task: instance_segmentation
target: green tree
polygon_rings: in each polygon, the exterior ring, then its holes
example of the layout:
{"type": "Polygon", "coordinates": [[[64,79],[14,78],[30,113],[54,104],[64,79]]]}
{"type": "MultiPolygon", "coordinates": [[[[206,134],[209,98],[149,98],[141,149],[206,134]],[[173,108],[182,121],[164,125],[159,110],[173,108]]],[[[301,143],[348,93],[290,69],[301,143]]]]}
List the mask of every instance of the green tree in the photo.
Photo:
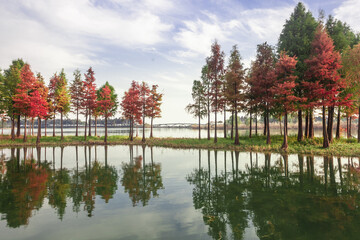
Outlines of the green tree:
{"type": "Polygon", "coordinates": [[[57,83],[55,93],[56,107],[56,111],[60,113],[61,119],[61,140],[65,139],[64,138],[63,133],[63,115],[66,115],[70,110],[70,99],[69,90],[68,90],[66,77],[64,72],[63,68],[59,76],[59,80],[57,83]]]}
{"type": "Polygon", "coordinates": [[[17,132],[16,134],[19,138],[20,134],[20,115],[17,115],[18,111],[14,108],[13,104],[14,105],[13,97],[16,93],[16,89],[18,84],[20,81],[20,72],[25,63],[22,59],[16,59],[18,60],[13,60],[12,63],[7,70],[4,71],[4,75],[3,84],[1,84],[1,93],[3,97],[3,100],[4,108],[8,116],[10,117],[12,125],[11,130],[11,137],[13,141],[15,138],[15,118],[17,118],[17,132]]]}
{"type": "MultiPolygon", "coordinates": [[[[302,88],[300,83],[304,80],[304,74],[307,68],[307,67],[304,61],[305,59],[309,58],[311,50],[311,45],[317,25],[318,25],[316,21],[311,12],[306,10],[303,3],[299,2],[290,17],[286,22],[282,31],[279,38],[278,47],[278,52],[285,51],[290,57],[297,57],[298,61],[296,67],[295,73],[298,77],[296,82],[298,86],[295,90],[295,95],[298,97],[302,97],[304,92],[303,88],[302,88]]],[[[298,110],[298,141],[301,141],[303,138],[302,119],[302,110],[300,107],[298,110]]]]}
{"type": "Polygon", "coordinates": [[[201,119],[207,114],[206,101],[205,93],[205,89],[201,81],[197,80],[193,81],[192,93],[192,97],[195,103],[189,104],[186,107],[186,111],[198,118],[198,123],[199,139],[201,139],[201,129],[200,127],[201,123],[201,119]]]}

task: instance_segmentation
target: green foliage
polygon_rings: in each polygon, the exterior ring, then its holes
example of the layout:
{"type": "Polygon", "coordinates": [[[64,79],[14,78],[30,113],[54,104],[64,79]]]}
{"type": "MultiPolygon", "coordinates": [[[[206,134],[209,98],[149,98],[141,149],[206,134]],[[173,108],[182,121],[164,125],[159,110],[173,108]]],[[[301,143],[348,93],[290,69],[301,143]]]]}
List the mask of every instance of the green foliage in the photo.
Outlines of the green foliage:
{"type": "Polygon", "coordinates": [[[115,114],[119,105],[117,93],[116,95],[114,87],[107,82],[105,84],[98,89],[96,93],[97,93],[97,101],[106,100],[101,97],[101,93],[105,87],[106,86],[108,86],[109,87],[111,91],[110,90],[111,96],[111,102],[113,102],[114,103],[111,109],[107,111],[109,112],[107,113],[111,113],[113,115],[115,114]]]}
{"type": "Polygon", "coordinates": [[[196,117],[200,117],[201,119],[205,116],[207,115],[206,101],[205,92],[205,88],[201,81],[197,80],[193,81],[192,93],[192,97],[194,101],[194,103],[187,105],[186,110],[188,112],[196,117]]]}
{"type": "Polygon", "coordinates": [[[279,54],[282,51],[284,51],[290,56],[296,56],[298,60],[296,67],[296,74],[299,78],[298,77],[298,81],[302,81],[304,73],[306,70],[306,65],[303,61],[308,58],[310,54],[311,46],[315,31],[318,24],[310,11],[306,11],[304,5],[300,2],[299,2],[290,17],[286,22],[282,31],[279,38],[278,47],[279,54]]]}
{"type": "Polygon", "coordinates": [[[66,114],[70,111],[70,96],[67,84],[67,80],[64,71],[64,69],[63,68],[61,72],[59,75],[59,82],[58,80],[56,86],[55,90],[56,110],[61,113],[66,114]]]}

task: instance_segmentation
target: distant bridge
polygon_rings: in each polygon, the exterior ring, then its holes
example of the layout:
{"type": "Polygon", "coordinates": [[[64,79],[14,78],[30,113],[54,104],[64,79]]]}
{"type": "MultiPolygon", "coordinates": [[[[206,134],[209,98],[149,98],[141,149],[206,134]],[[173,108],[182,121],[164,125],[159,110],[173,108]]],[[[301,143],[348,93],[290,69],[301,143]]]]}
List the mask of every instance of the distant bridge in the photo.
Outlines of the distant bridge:
{"type": "Polygon", "coordinates": [[[196,124],[193,123],[165,123],[161,124],[154,124],[153,127],[156,128],[189,128],[194,125],[196,124]]]}

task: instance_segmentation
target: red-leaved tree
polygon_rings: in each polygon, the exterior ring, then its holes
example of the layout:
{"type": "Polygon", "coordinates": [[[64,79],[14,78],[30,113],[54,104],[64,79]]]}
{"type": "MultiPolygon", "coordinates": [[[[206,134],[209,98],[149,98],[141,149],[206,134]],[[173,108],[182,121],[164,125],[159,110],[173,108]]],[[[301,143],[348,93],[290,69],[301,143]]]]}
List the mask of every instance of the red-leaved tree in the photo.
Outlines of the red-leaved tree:
{"type": "Polygon", "coordinates": [[[151,139],[153,136],[153,122],[154,118],[160,118],[161,116],[161,108],[163,94],[158,92],[158,85],[152,85],[152,87],[150,91],[149,106],[149,116],[151,120],[151,124],[150,137],[151,139]]]}
{"type": "Polygon", "coordinates": [[[329,148],[329,138],[326,123],[325,108],[328,106],[333,106],[339,100],[338,97],[339,91],[342,82],[338,71],[341,67],[341,63],[340,54],[334,50],[333,40],[329,36],[323,26],[320,24],[317,28],[312,45],[310,58],[305,61],[308,66],[306,76],[309,80],[303,83],[308,92],[312,97],[312,105],[317,106],[322,106],[323,143],[323,148],[329,148]]]}
{"type": "Polygon", "coordinates": [[[85,131],[84,135],[86,141],[87,129],[87,119],[89,116],[89,136],[91,136],[91,116],[96,107],[96,98],[97,100],[96,91],[96,86],[94,82],[95,82],[94,72],[91,67],[86,71],[88,72],[84,74],[85,78],[83,82],[83,103],[85,118],[85,131]]]}
{"type": "Polygon", "coordinates": [[[285,52],[281,52],[279,61],[276,64],[275,72],[276,74],[276,80],[274,85],[271,89],[274,97],[274,103],[276,106],[276,108],[282,112],[284,116],[284,139],[282,147],[285,151],[288,147],[287,135],[287,120],[288,114],[296,110],[296,108],[304,99],[300,98],[296,96],[294,90],[296,86],[296,82],[297,76],[294,75],[294,71],[296,67],[297,61],[295,57],[289,57],[285,52]]]}
{"type": "Polygon", "coordinates": [[[122,114],[125,119],[129,120],[130,124],[130,128],[129,137],[131,141],[133,140],[133,136],[134,124],[137,123],[141,124],[142,122],[141,118],[142,116],[142,112],[141,110],[142,104],[140,100],[140,88],[139,84],[135,81],[132,81],[131,86],[128,91],[125,92],[121,102],[122,114]]]}

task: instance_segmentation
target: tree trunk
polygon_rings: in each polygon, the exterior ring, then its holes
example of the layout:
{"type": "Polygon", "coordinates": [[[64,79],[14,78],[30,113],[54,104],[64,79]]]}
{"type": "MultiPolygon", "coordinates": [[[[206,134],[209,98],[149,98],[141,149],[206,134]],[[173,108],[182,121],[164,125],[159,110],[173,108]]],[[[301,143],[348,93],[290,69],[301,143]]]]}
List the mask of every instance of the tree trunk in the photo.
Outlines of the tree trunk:
{"type": "Polygon", "coordinates": [[[298,113],[298,136],[297,140],[300,141],[304,140],[303,139],[303,135],[302,122],[302,110],[299,110],[298,113]]]}
{"type": "Polygon", "coordinates": [[[45,121],[44,125],[45,124],[44,128],[45,126],[45,133],[44,134],[46,138],[47,134],[47,120],[46,117],[44,121],[45,121]]]}
{"type": "Polygon", "coordinates": [[[95,116],[95,137],[97,137],[97,116],[95,116]]]}
{"type": "Polygon", "coordinates": [[[271,144],[270,131],[270,127],[269,123],[270,125],[269,116],[269,107],[267,103],[266,110],[266,123],[267,127],[266,125],[267,133],[267,142],[265,142],[269,145],[271,144]]]}
{"type": "Polygon", "coordinates": [[[237,110],[237,103],[235,103],[235,140],[234,144],[237,145],[239,145],[239,140],[238,125],[237,110]]]}
{"type": "Polygon", "coordinates": [[[201,129],[200,127],[201,123],[201,117],[199,113],[198,120],[198,136],[200,141],[201,137],[201,131],[200,133],[201,129]]]}
{"type": "Polygon", "coordinates": [[[2,119],[2,135],[3,137],[3,133],[4,123],[4,119],[2,119]]]}
{"type": "Polygon", "coordinates": [[[143,124],[142,129],[143,133],[142,131],[143,135],[142,133],[143,136],[142,137],[142,142],[145,142],[145,114],[143,114],[143,124]]]}
{"type": "Polygon", "coordinates": [[[133,124],[133,119],[130,119],[130,134],[129,132],[130,141],[133,141],[133,128],[134,122],[133,124]]]}
{"type": "MultiPolygon", "coordinates": [[[[209,90],[208,91],[207,101],[207,105],[208,121],[208,126],[207,139],[210,140],[210,101],[209,94],[209,90]]],[[[208,88],[209,89],[209,85],[208,88]]]]}
{"type": "Polygon", "coordinates": [[[257,113],[255,115],[255,135],[258,136],[258,126],[257,113]]]}
{"type": "Polygon", "coordinates": [[[252,114],[250,111],[250,122],[249,126],[250,124],[249,129],[249,138],[253,137],[252,136],[252,114]]]}
{"type": "Polygon", "coordinates": [[[63,113],[61,110],[61,140],[64,140],[63,131],[63,113]]]}
{"type": "Polygon", "coordinates": [[[91,129],[91,114],[90,109],[88,114],[89,116],[88,115],[89,119],[89,126],[88,131],[89,129],[88,133],[88,136],[91,137],[92,136],[91,129]]]}
{"type": "Polygon", "coordinates": [[[359,115],[357,116],[359,116],[358,121],[358,144],[360,141],[360,105],[358,111],[359,115]]]}
{"type": "Polygon", "coordinates": [[[37,137],[36,144],[39,144],[40,143],[41,133],[41,120],[39,116],[38,119],[38,126],[37,137]]]}
{"type": "Polygon", "coordinates": [[[329,142],[331,143],[333,139],[333,121],[334,111],[334,107],[328,107],[328,126],[327,126],[329,142]]]}
{"type": "Polygon", "coordinates": [[[339,105],[338,110],[337,119],[336,134],[336,139],[339,139],[340,137],[340,133],[341,117],[341,108],[339,105]]]}
{"type": "MultiPolygon", "coordinates": [[[[217,110],[215,110],[215,128],[214,139],[214,143],[217,143],[217,110]]],[[[217,103],[217,99],[215,103],[216,105],[217,103]]]]}
{"type": "Polygon", "coordinates": [[[16,136],[19,137],[20,137],[21,122],[20,115],[18,115],[17,118],[17,131],[16,136]]]}
{"type": "Polygon", "coordinates": [[[314,122],[313,117],[313,109],[310,109],[309,120],[309,138],[313,139],[314,135],[314,129],[313,120],[314,122]]]}
{"type": "Polygon", "coordinates": [[[32,136],[34,136],[34,117],[33,119],[32,117],[31,122],[32,136]]]}
{"type": "Polygon", "coordinates": [[[54,111],[53,125],[53,137],[55,137],[55,113],[54,111]]]}
{"type": "Polygon", "coordinates": [[[266,136],[267,130],[267,126],[266,119],[267,121],[266,117],[266,113],[264,111],[264,131],[263,135],[266,136]]]}
{"type": "Polygon", "coordinates": [[[13,115],[11,119],[11,124],[12,122],[11,127],[11,140],[15,140],[15,116],[13,115]]]}
{"type": "Polygon", "coordinates": [[[234,133],[233,135],[234,131],[234,112],[232,109],[231,123],[231,138],[233,141],[234,133]]]}
{"type": "Polygon", "coordinates": [[[323,131],[323,148],[328,148],[329,146],[329,141],[327,133],[326,120],[325,107],[323,104],[322,115],[323,131]]]}
{"type": "Polygon", "coordinates": [[[288,147],[287,134],[288,136],[287,131],[287,112],[285,112],[284,119],[284,135],[282,149],[287,150],[288,147]]]}
{"type": "Polygon", "coordinates": [[[280,132],[281,137],[283,133],[282,132],[281,119],[281,115],[279,118],[280,132]]]}
{"type": "Polygon", "coordinates": [[[76,117],[77,115],[76,120],[76,132],[75,136],[78,137],[78,127],[79,113],[79,109],[77,106],[77,110],[76,117]]]}
{"type": "Polygon", "coordinates": [[[24,122],[24,133],[23,142],[26,142],[27,138],[27,122],[26,117],[25,115],[24,122]]]}
{"type": "Polygon", "coordinates": [[[308,138],[309,136],[309,111],[306,112],[305,123],[305,138],[308,138]]]}
{"type": "Polygon", "coordinates": [[[227,132],[226,123],[226,111],[224,106],[224,138],[227,138],[227,133],[226,130],[227,132]]]}
{"type": "Polygon", "coordinates": [[[350,116],[349,119],[349,135],[351,139],[352,136],[352,116],[350,116]]]}
{"type": "Polygon", "coordinates": [[[150,134],[150,138],[153,138],[153,117],[151,117],[151,125],[150,134]]]}
{"type": "Polygon", "coordinates": [[[349,129],[349,118],[347,114],[346,119],[347,129],[346,127],[347,131],[346,130],[347,133],[347,138],[350,138],[349,129]]]}
{"type": "Polygon", "coordinates": [[[87,109],[84,111],[86,111],[85,116],[85,122],[84,137],[85,142],[87,138],[87,127],[88,113],[87,109]]]}
{"type": "Polygon", "coordinates": [[[107,135],[108,137],[107,130],[107,124],[108,118],[106,113],[105,115],[105,135],[104,142],[107,143],[107,135]]]}

